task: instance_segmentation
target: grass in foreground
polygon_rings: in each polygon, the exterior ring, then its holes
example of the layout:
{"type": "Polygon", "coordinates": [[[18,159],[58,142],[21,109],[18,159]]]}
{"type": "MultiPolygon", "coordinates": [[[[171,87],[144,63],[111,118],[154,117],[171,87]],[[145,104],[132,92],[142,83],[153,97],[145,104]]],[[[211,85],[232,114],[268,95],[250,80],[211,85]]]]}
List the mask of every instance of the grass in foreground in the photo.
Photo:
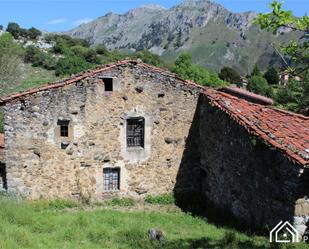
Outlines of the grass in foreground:
{"type": "MultiPolygon", "coordinates": [[[[104,209],[100,208],[87,211],[81,206],[72,202],[56,201],[52,202],[42,201],[35,202],[15,201],[1,197],[0,202],[0,248],[74,248],[80,248],[137,249],[142,248],[148,249],[161,248],[165,249],[204,248],[210,249],[239,248],[247,249],[280,248],[269,244],[267,238],[247,235],[233,230],[217,227],[200,218],[195,218],[188,214],[180,212],[165,213],[159,212],[129,211],[116,211],[114,205],[107,205],[104,209]],[[147,234],[148,228],[156,228],[164,231],[167,240],[162,244],[149,240],[147,234]]],[[[303,244],[298,244],[296,248],[309,248],[303,244]]],[[[290,244],[287,248],[293,248],[290,244]]]]}

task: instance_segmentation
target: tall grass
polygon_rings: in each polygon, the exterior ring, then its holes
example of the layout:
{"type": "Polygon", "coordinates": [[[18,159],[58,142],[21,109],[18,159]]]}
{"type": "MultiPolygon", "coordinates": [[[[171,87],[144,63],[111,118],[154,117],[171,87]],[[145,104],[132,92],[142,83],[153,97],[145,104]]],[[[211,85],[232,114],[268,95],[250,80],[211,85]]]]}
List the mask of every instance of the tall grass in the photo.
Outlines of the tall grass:
{"type": "MultiPolygon", "coordinates": [[[[150,249],[161,248],[165,249],[206,248],[218,249],[231,248],[256,249],[271,248],[267,238],[261,237],[251,236],[224,228],[219,228],[214,225],[206,223],[203,219],[196,218],[184,213],[163,213],[136,211],[115,211],[113,205],[108,209],[95,209],[91,211],[86,211],[78,205],[70,202],[61,201],[51,202],[44,201],[32,202],[13,200],[6,198],[0,198],[0,248],[16,249],[21,248],[61,248],[72,249],[81,248],[90,249],[94,248],[123,249],[150,249]],[[162,230],[166,235],[166,239],[164,244],[148,240],[147,230],[151,228],[156,228],[162,230]]],[[[296,248],[309,248],[309,247],[303,244],[298,244],[296,248]]]]}

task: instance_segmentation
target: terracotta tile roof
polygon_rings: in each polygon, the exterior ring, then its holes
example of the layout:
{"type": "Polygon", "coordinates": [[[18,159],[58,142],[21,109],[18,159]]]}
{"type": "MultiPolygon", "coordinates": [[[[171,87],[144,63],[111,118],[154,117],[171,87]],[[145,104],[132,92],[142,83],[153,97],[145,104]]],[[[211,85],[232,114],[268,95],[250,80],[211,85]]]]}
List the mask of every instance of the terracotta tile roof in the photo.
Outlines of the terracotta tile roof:
{"type": "MultiPolygon", "coordinates": [[[[212,104],[225,112],[238,123],[247,129],[249,133],[259,136],[268,144],[278,149],[292,161],[301,165],[308,166],[309,156],[309,118],[301,115],[277,109],[272,107],[249,102],[247,100],[233,96],[227,93],[203,87],[191,81],[183,80],[177,75],[172,73],[167,70],[148,65],[138,60],[125,60],[116,63],[107,65],[75,75],[67,79],[23,92],[0,98],[0,105],[6,104],[5,103],[37,92],[44,91],[55,88],[59,88],[69,84],[73,84],[80,80],[84,79],[88,77],[92,77],[99,73],[121,66],[129,64],[138,65],[158,73],[181,80],[185,84],[195,89],[198,89],[205,94],[212,104]]],[[[264,97],[253,94],[248,94],[255,98],[262,99],[264,97]]],[[[246,91],[241,95],[249,93],[246,91]]]]}
{"type": "Polygon", "coordinates": [[[308,166],[309,160],[309,117],[281,110],[276,108],[253,103],[247,101],[225,93],[211,89],[206,89],[203,91],[212,104],[225,112],[239,124],[246,128],[249,133],[259,136],[267,143],[283,152],[291,160],[304,166],[308,166]]]}
{"type": "Polygon", "coordinates": [[[4,134],[1,134],[0,132],[0,149],[3,149],[4,147],[4,134]]]}

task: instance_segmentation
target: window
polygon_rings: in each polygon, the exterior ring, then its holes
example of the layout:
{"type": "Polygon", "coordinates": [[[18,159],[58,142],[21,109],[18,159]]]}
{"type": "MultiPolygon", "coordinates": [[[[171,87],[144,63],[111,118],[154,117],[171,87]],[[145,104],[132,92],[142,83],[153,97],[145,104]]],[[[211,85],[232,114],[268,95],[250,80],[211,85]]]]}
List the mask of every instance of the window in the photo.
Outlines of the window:
{"type": "Polygon", "coordinates": [[[105,91],[113,91],[113,78],[104,78],[103,81],[104,81],[104,85],[105,91]]]}
{"type": "Polygon", "coordinates": [[[132,118],[127,120],[127,147],[144,147],[144,132],[145,122],[144,118],[132,118]]]}
{"type": "Polygon", "coordinates": [[[105,168],[103,169],[104,185],[104,190],[107,191],[115,191],[120,190],[120,169],[118,168],[105,168]]]}
{"type": "Polygon", "coordinates": [[[60,120],[59,119],[58,124],[60,128],[60,136],[63,137],[69,137],[69,121],[65,120],[67,121],[60,120]]]}

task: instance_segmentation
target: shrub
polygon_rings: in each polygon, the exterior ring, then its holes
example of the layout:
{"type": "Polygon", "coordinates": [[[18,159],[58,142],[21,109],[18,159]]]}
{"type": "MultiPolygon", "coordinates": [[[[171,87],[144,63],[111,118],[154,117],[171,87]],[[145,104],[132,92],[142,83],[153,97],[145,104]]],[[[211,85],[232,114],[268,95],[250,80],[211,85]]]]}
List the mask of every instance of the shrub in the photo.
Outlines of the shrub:
{"type": "Polygon", "coordinates": [[[229,67],[223,67],[220,72],[218,76],[219,76],[219,78],[225,81],[227,81],[239,85],[237,86],[241,86],[241,79],[239,74],[233,69],[229,67]]]}
{"type": "Polygon", "coordinates": [[[261,76],[261,73],[259,68],[257,64],[255,64],[253,69],[251,73],[251,76],[261,76]]]}
{"type": "Polygon", "coordinates": [[[18,39],[21,33],[21,29],[19,25],[17,23],[11,22],[9,23],[8,24],[7,29],[6,31],[12,34],[12,36],[16,39],[18,39]]]}
{"type": "Polygon", "coordinates": [[[104,203],[108,206],[114,206],[127,207],[131,207],[135,205],[135,201],[133,199],[129,198],[114,198],[112,199],[107,201],[104,203]]]}
{"type": "Polygon", "coordinates": [[[29,38],[34,40],[35,39],[42,34],[41,31],[33,27],[31,28],[27,31],[27,34],[29,38]]]}
{"type": "Polygon", "coordinates": [[[103,45],[98,45],[96,48],[96,50],[97,54],[104,55],[109,55],[109,52],[107,48],[103,45]]]}
{"type": "Polygon", "coordinates": [[[91,64],[87,62],[83,59],[77,56],[67,56],[67,57],[60,59],[57,63],[55,67],[55,73],[57,76],[62,75],[68,75],[77,73],[88,69],[91,68],[91,64]]]}
{"type": "Polygon", "coordinates": [[[25,51],[24,60],[27,63],[32,63],[33,66],[40,66],[45,68],[46,69],[51,70],[55,69],[56,63],[57,63],[55,58],[49,53],[44,52],[42,51],[38,48],[32,45],[30,46],[28,46],[25,51]]]}
{"type": "Polygon", "coordinates": [[[293,102],[298,103],[300,99],[301,91],[302,90],[299,82],[292,80],[285,86],[280,86],[280,88],[278,90],[275,98],[278,103],[282,104],[286,104],[290,102],[293,102]]]}
{"type": "Polygon", "coordinates": [[[279,83],[279,76],[277,71],[274,67],[270,67],[266,72],[264,75],[264,77],[267,81],[270,85],[271,84],[275,85],[279,83]]]}
{"type": "Polygon", "coordinates": [[[253,76],[249,78],[248,84],[247,88],[251,91],[255,93],[270,97],[272,97],[273,93],[272,94],[272,89],[268,84],[267,82],[263,77],[259,76],[253,76]]]}
{"type": "Polygon", "coordinates": [[[31,45],[27,47],[25,51],[24,60],[26,63],[30,63],[38,65],[40,64],[39,62],[40,58],[41,50],[38,48],[32,45],[31,45]]]}
{"type": "Polygon", "coordinates": [[[175,198],[173,194],[171,193],[167,193],[169,194],[156,195],[158,196],[147,195],[145,198],[145,202],[147,203],[154,204],[167,205],[171,204],[175,204],[175,198]]]}
{"type": "Polygon", "coordinates": [[[99,64],[100,62],[100,61],[95,50],[91,49],[87,49],[86,54],[84,56],[85,60],[90,63],[92,63],[99,64]]]}
{"type": "Polygon", "coordinates": [[[53,50],[54,53],[63,54],[70,54],[71,50],[70,52],[69,46],[65,43],[66,42],[60,41],[58,42],[54,45],[53,50]]]}
{"type": "Polygon", "coordinates": [[[158,55],[154,54],[147,50],[143,50],[143,51],[136,53],[136,56],[135,54],[134,58],[138,58],[142,60],[144,62],[148,64],[155,65],[153,66],[159,67],[163,66],[164,63],[163,62],[158,55]]]}
{"type": "Polygon", "coordinates": [[[175,62],[175,64],[172,70],[174,73],[178,74],[183,78],[192,80],[202,85],[215,87],[218,86],[226,85],[227,83],[219,78],[216,74],[207,70],[207,69],[192,63],[192,55],[188,53],[184,53],[179,56],[175,62]]]}
{"type": "Polygon", "coordinates": [[[14,42],[12,35],[8,33],[4,33],[0,38],[0,95],[9,87],[11,87],[15,84],[19,84],[19,80],[22,72],[20,71],[21,58],[23,51],[20,45],[14,42]]]}

